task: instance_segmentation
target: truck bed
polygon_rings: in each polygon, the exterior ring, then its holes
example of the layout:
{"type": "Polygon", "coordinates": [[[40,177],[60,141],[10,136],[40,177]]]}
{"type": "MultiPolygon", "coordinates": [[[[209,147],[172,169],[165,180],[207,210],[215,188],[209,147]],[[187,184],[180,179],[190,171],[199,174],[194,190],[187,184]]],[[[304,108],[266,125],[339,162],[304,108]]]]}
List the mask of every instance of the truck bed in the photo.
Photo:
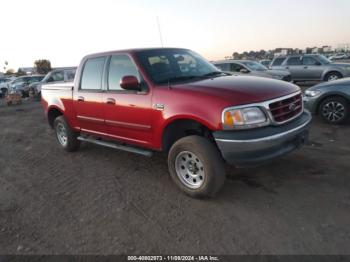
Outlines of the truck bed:
{"type": "Polygon", "coordinates": [[[43,85],[41,93],[41,101],[46,114],[48,113],[49,109],[53,108],[57,108],[64,111],[63,112],[74,129],[75,125],[76,126],[74,122],[75,118],[73,102],[73,96],[74,82],[67,82],[63,83],[59,83],[43,85]]]}

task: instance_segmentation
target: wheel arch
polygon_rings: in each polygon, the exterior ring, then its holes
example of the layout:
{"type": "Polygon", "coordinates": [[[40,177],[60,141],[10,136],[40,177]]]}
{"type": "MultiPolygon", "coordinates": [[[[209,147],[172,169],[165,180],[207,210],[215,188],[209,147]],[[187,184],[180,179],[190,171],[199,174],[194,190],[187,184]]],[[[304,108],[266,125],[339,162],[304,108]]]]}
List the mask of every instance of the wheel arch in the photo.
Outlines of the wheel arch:
{"type": "Polygon", "coordinates": [[[64,115],[63,110],[62,110],[59,108],[55,106],[51,106],[48,110],[47,114],[47,118],[50,126],[52,128],[54,127],[54,123],[55,119],[59,116],[64,115]]]}
{"type": "Polygon", "coordinates": [[[162,151],[168,152],[173,144],[178,140],[184,137],[192,135],[196,135],[200,136],[205,137],[215,142],[214,137],[213,139],[212,132],[213,128],[211,128],[208,124],[201,120],[189,117],[179,117],[177,118],[169,119],[164,126],[161,137],[161,147],[162,151]]]}

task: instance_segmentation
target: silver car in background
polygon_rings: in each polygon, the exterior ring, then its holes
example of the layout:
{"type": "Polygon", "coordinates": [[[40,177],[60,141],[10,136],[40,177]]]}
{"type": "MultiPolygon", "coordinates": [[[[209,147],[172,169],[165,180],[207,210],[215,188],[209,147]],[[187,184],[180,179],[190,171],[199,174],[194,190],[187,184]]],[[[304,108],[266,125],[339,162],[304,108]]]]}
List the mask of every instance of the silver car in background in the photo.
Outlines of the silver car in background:
{"type": "Polygon", "coordinates": [[[250,60],[224,60],[222,61],[218,61],[213,63],[217,68],[224,72],[228,72],[237,75],[243,75],[256,76],[261,77],[272,78],[289,82],[291,81],[291,76],[289,72],[285,70],[273,70],[269,69],[265,66],[258,62],[250,60]]]}
{"type": "Polygon", "coordinates": [[[311,112],[316,115],[318,115],[326,122],[332,124],[343,124],[349,121],[350,117],[350,78],[344,78],[346,79],[335,80],[337,81],[326,82],[319,84],[305,90],[303,98],[305,107],[311,112]]]}
{"type": "Polygon", "coordinates": [[[325,56],[321,55],[305,54],[307,55],[293,55],[285,57],[278,57],[273,60],[270,67],[273,69],[280,69],[289,70],[293,81],[331,81],[346,77],[350,77],[350,63],[339,63],[333,62],[326,58],[325,56]]]}

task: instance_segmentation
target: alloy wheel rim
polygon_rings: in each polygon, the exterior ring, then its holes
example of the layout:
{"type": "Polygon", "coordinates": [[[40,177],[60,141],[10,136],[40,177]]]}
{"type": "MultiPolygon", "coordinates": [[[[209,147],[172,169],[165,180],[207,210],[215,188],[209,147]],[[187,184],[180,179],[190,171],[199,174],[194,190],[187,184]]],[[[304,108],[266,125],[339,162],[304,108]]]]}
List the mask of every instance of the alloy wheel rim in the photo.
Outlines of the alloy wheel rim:
{"type": "Polygon", "coordinates": [[[333,74],[328,77],[328,81],[333,81],[338,79],[339,77],[337,75],[333,74]]]}
{"type": "Polygon", "coordinates": [[[202,162],[196,155],[191,152],[187,151],[182,151],[177,155],[175,162],[175,167],[177,175],[180,181],[187,187],[192,189],[196,189],[200,188],[203,184],[205,179],[205,172],[204,167],[202,162]]]}
{"type": "Polygon", "coordinates": [[[340,103],[335,101],[331,101],[324,105],[323,108],[322,113],[325,118],[332,122],[337,122],[344,118],[345,114],[345,107],[344,105],[340,103]]]}
{"type": "Polygon", "coordinates": [[[59,123],[56,128],[56,134],[59,141],[62,146],[66,146],[68,141],[67,131],[66,130],[65,126],[61,123],[59,123]]]}

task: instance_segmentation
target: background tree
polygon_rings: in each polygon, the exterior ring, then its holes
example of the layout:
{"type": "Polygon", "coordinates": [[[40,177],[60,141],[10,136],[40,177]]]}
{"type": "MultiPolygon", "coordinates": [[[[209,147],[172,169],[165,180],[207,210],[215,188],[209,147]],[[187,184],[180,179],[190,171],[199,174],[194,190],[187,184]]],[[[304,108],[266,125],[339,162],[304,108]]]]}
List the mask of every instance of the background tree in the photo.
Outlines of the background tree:
{"type": "Polygon", "coordinates": [[[6,75],[13,75],[15,73],[14,69],[8,69],[5,74],[6,75]]]}
{"type": "Polygon", "coordinates": [[[241,55],[237,52],[234,52],[232,55],[233,59],[239,59],[239,55],[241,55]]]}
{"type": "Polygon", "coordinates": [[[34,66],[36,70],[37,73],[42,74],[46,74],[51,71],[51,64],[49,60],[43,59],[41,60],[37,60],[34,62],[34,66]]]}

